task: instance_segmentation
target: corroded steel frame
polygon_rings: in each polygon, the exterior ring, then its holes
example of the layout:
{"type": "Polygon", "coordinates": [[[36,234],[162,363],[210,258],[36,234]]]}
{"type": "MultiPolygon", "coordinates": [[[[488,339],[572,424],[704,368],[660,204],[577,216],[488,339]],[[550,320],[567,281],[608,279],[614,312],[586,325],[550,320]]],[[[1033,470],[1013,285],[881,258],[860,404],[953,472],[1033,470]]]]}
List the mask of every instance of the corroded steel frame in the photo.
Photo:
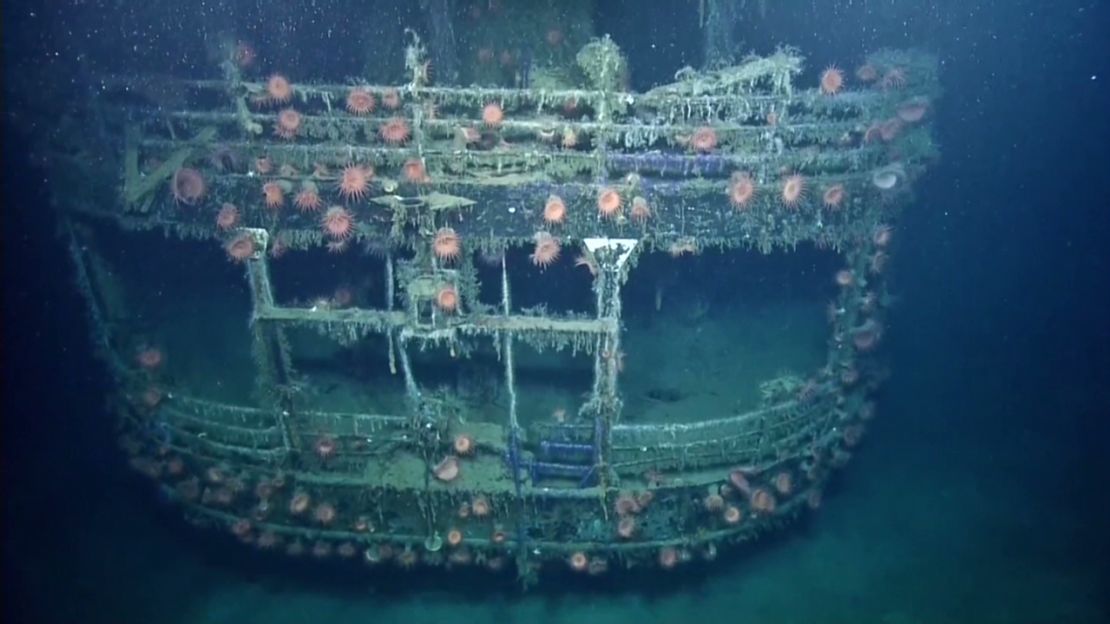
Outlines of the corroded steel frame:
{"type": "MultiPolygon", "coordinates": [[[[883,248],[872,236],[909,199],[908,186],[935,154],[926,125],[909,126],[897,142],[898,163],[890,165],[892,145],[871,140],[871,120],[895,117],[900,103],[936,97],[936,61],[918,53],[883,52],[870,61],[878,67],[908,67],[911,80],[896,91],[853,91],[831,98],[815,90],[794,91],[801,58],[789,50],[716,73],[681,76],[677,83],[643,94],[624,93],[602,77],[592,88],[544,91],[426,86],[415,69],[412,83],[401,87],[414,136],[407,146],[368,145],[381,118],[351,118],[333,109],[346,85],[297,86],[307,135],[295,144],[264,139],[271,116],[251,111],[250,102],[264,86],[244,81],[230,64],[223,80],[181,81],[198,109],[163,110],[142,122],[128,118],[120,148],[123,186],[119,211],[76,200],[64,205],[67,235],[100,350],[121,382],[116,404],[124,431],[122,440],[136,468],[149,474],[199,522],[230,526],[246,542],[280,543],[294,555],[311,542],[321,551],[360,552],[367,561],[461,565],[481,559],[494,569],[514,559],[522,575],[531,576],[538,563],[582,555],[595,572],[615,561],[633,565],[715,554],[718,543],[748,540],[817,502],[830,470],[844,463],[874,408],[868,398],[881,381],[881,367],[852,345],[854,333],[878,312],[881,275],[872,266],[883,248]],[[128,229],[161,229],[180,238],[220,238],[202,212],[178,211],[161,189],[175,172],[213,147],[243,152],[260,150],[291,169],[272,178],[287,182],[310,178],[298,171],[315,160],[367,162],[385,172],[418,158],[437,181],[430,187],[384,177],[382,193],[358,208],[358,242],[385,243],[385,309],[322,309],[278,305],[273,296],[268,255],[279,239],[293,249],[327,242],[316,223],[302,215],[287,215],[278,226],[263,210],[251,210],[233,236],[251,236],[256,252],[243,262],[252,297],[251,336],[258,373],[258,405],[230,405],[173,392],[153,406],[140,399],[151,380],[126,361],[103,314],[108,277],[96,278],[96,239],[83,234],[85,219],[104,219],[128,229]],[[763,407],[687,424],[624,422],[620,394],[621,286],[644,248],[696,253],[705,247],[787,249],[806,241],[842,250],[851,276],[834,304],[828,365],[809,381],[787,377],[766,383],[763,407]],[[552,193],[587,215],[604,187],[651,198],[651,221],[578,217],[557,228],[560,239],[580,242],[596,267],[594,316],[514,313],[505,248],[528,242],[543,225],[532,207],[552,193]],[[342,343],[356,343],[371,333],[385,335],[391,369],[404,376],[409,408],[406,414],[356,414],[318,411],[301,399],[286,331],[308,326],[342,343]],[[413,374],[408,345],[459,345],[489,339],[501,359],[509,406],[506,423],[463,423],[441,397],[424,394],[413,374]],[[514,345],[522,339],[540,348],[570,346],[594,356],[594,380],[590,398],[571,422],[521,425],[517,412],[514,345]],[[426,251],[432,233],[449,226],[480,251],[500,254],[501,302],[497,307],[476,304],[469,262],[448,270],[426,251]],[[770,190],[782,171],[804,171],[815,189],[839,184],[852,199],[841,211],[784,211],[770,190]],[[451,134],[472,125],[465,110],[493,100],[518,114],[497,128],[498,137],[519,143],[508,149],[450,148],[451,134]],[[461,312],[447,315],[420,304],[414,282],[453,279],[463,287],[461,312]],[[453,436],[472,434],[477,451],[463,459],[464,480],[439,482],[433,469],[451,450],[453,436]],[[283,504],[294,492],[337,505],[342,522],[319,524],[283,504]],[[729,175],[746,170],[764,191],[740,211],[727,198],[729,175]],[[692,154],[686,144],[709,123],[726,149],[692,154]],[[744,487],[775,491],[780,500],[770,511],[742,499],[744,487]],[[572,99],[593,111],[588,119],[554,118],[549,111],[572,99]],[[551,132],[592,138],[589,150],[551,147],[551,132]],[[339,441],[338,453],[316,458],[314,444],[322,435],[339,441]],[[462,541],[449,550],[443,542],[451,528],[465,528],[462,541]],[[721,515],[714,498],[743,513],[742,521],[721,515]],[[621,535],[618,523],[635,516],[634,534],[621,535]],[[395,251],[415,249],[414,259],[398,262],[395,251]],[[143,171],[142,159],[154,156],[162,162],[143,171]],[[396,309],[396,292],[404,292],[409,305],[396,309]],[[491,513],[473,514],[482,500],[491,513]]],[[[258,175],[214,168],[205,171],[212,196],[247,198],[257,193],[258,175]]],[[[118,78],[106,83],[131,88],[135,80],[118,78]]]]}

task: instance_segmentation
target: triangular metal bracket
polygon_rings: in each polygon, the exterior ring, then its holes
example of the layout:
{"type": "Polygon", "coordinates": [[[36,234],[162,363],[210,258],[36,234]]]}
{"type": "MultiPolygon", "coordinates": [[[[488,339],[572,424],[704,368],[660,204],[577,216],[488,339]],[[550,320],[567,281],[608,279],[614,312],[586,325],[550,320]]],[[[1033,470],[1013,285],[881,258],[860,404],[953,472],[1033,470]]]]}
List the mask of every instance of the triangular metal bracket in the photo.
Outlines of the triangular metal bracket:
{"type": "Polygon", "coordinates": [[[639,243],[639,239],[586,238],[583,241],[588,251],[592,254],[596,254],[597,250],[605,248],[614,251],[616,256],[615,263],[617,269],[622,270],[628,261],[636,247],[639,243]]]}

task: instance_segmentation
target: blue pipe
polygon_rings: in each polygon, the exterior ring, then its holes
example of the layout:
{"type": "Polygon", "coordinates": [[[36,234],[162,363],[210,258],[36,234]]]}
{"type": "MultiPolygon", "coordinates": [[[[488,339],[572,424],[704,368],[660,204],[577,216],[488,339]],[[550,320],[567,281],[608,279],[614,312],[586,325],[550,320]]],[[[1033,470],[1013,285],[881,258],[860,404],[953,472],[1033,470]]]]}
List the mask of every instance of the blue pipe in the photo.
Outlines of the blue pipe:
{"type": "Polygon", "coordinates": [[[587,444],[563,442],[557,442],[546,440],[542,440],[539,445],[540,453],[544,458],[566,462],[584,461],[588,461],[595,455],[595,448],[593,444],[587,444]]]}
{"type": "Polygon", "coordinates": [[[588,466],[546,462],[532,462],[530,468],[530,472],[533,483],[546,478],[582,478],[588,476],[593,470],[593,466],[588,466]]]}

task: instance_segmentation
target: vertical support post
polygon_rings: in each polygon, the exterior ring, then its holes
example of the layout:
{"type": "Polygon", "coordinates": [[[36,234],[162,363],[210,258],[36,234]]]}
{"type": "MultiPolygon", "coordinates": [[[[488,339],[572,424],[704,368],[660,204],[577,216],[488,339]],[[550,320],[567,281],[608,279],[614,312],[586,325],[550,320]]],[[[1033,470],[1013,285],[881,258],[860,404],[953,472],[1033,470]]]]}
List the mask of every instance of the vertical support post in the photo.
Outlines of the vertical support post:
{"type": "MultiPolygon", "coordinates": [[[[526,537],[526,508],[522,494],[523,493],[520,430],[517,409],[518,404],[515,383],[515,369],[512,331],[502,330],[500,334],[503,359],[505,368],[505,382],[509,397],[509,420],[506,463],[511,473],[516,497],[516,520],[517,564],[520,571],[528,570],[527,558],[529,553],[525,543],[526,537]]],[[[502,252],[501,263],[502,313],[508,317],[511,313],[511,296],[506,257],[502,252]]]]}
{"type": "Polygon", "coordinates": [[[422,0],[420,4],[426,13],[430,34],[430,50],[431,58],[437,73],[437,84],[446,85],[456,84],[458,78],[459,52],[457,47],[455,34],[451,19],[453,3],[448,0],[422,0]]]}
{"type": "MultiPolygon", "coordinates": [[[[386,311],[392,311],[394,307],[395,292],[394,277],[394,264],[392,253],[387,250],[385,260],[385,282],[386,290],[384,303],[386,311]]],[[[391,327],[386,329],[386,335],[388,346],[389,369],[391,374],[397,375],[396,358],[396,352],[394,331],[391,327]]]]}
{"type": "MultiPolygon", "coordinates": [[[[593,151],[594,159],[594,178],[603,183],[607,180],[608,144],[612,139],[610,126],[611,122],[609,108],[609,99],[612,93],[608,90],[601,90],[601,94],[596,103],[595,121],[600,127],[596,137],[596,144],[593,151]]],[[[604,88],[599,85],[599,89],[604,88]]]]}
{"type": "Polygon", "coordinates": [[[275,306],[266,252],[270,233],[263,229],[245,228],[242,230],[254,238],[256,252],[246,261],[246,271],[252,298],[252,314],[251,323],[252,349],[258,370],[256,380],[260,403],[273,411],[282,435],[283,444],[287,453],[294,448],[294,436],[290,421],[292,406],[288,394],[279,392],[279,387],[289,384],[291,368],[280,327],[275,326],[263,316],[275,306]]]}
{"type": "Polygon", "coordinates": [[[415,380],[406,346],[408,334],[408,329],[402,329],[399,339],[398,351],[400,358],[406,389],[406,393],[415,406],[418,406],[421,399],[421,394],[415,380]]]}
{"type": "MultiPolygon", "coordinates": [[[[515,385],[515,371],[513,347],[513,336],[511,332],[503,329],[500,333],[502,351],[505,368],[505,382],[509,397],[509,464],[518,498],[521,492],[519,433],[519,425],[517,409],[517,397],[515,385]]],[[[506,256],[502,254],[501,262],[502,274],[502,311],[504,315],[509,316],[511,312],[511,299],[506,256]]]]}
{"type": "Polygon", "coordinates": [[[79,291],[85,300],[90,322],[90,329],[96,349],[105,359],[115,374],[123,375],[127,368],[112,345],[112,337],[108,326],[105,322],[103,310],[106,306],[101,302],[104,297],[103,288],[96,288],[88,263],[87,254],[95,254],[95,247],[78,234],[73,223],[68,217],[62,216],[59,224],[67,239],[69,253],[75,269],[75,277],[79,291]]]}
{"type": "Polygon", "coordinates": [[[705,5],[702,11],[702,23],[704,47],[704,69],[714,69],[732,63],[735,53],[735,38],[734,33],[739,17],[740,6],[732,0],[705,0],[705,5]]]}
{"type": "MultiPolygon", "coordinates": [[[[838,311],[833,329],[833,341],[850,341],[850,333],[860,323],[863,316],[859,303],[865,291],[872,286],[868,282],[872,277],[877,279],[878,275],[868,277],[871,257],[870,238],[868,237],[865,242],[858,242],[849,245],[842,255],[845,262],[845,269],[850,271],[854,276],[853,284],[841,288],[835,305],[838,311]]],[[[854,349],[846,348],[831,348],[829,352],[828,366],[834,371],[842,366],[855,367],[856,353],[854,349]]]]}
{"type": "MultiPolygon", "coordinates": [[[[411,362],[407,350],[408,339],[414,334],[407,324],[394,335],[394,329],[387,330],[390,348],[391,370],[395,370],[393,359],[395,350],[401,364],[401,368],[405,384],[407,398],[410,404],[412,420],[415,425],[425,424],[425,410],[422,404],[423,399],[413,371],[411,362]]],[[[386,270],[387,310],[392,310],[394,306],[395,282],[395,269],[392,254],[387,254],[386,270]]],[[[417,318],[415,310],[409,309],[410,321],[417,318]]],[[[410,302],[410,309],[416,302],[410,302]]]]}
{"type": "Polygon", "coordinates": [[[627,264],[640,243],[635,239],[596,239],[584,240],[587,249],[597,261],[599,270],[595,287],[598,318],[612,320],[611,329],[598,337],[595,348],[595,377],[591,402],[594,413],[594,455],[595,471],[598,483],[604,491],[609,476],[607,467],[612,426],[618,421],[622,407],[617,384],[622,367],[623,357],[620,347],[620,326],[621,310],[620,289],[627,276],[627,264]]]}

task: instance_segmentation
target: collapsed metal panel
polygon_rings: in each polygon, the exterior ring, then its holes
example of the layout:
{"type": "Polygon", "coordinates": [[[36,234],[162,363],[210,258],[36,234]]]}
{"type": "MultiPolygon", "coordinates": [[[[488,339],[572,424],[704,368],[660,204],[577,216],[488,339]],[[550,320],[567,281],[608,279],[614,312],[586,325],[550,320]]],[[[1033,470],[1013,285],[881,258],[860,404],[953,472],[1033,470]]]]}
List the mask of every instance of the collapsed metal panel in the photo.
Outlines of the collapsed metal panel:
{"type": "MultiPolygon", "coordinates": [[[[746,540],[819,500],[828,471],[845,462],[874,410],[868,398],[881,378],[868,358],[881,322],[880,281],[893,214],[934,152],[924,119],[936,90],[935,60],[915,53],[883,52],[867,61],[889,85],[831,94],[793,88],[802,60],[790,49],[713,73],[682,72],[676,83],[642,94],[623,93],[612,78],[622,60],[613,43],[601,39],[579,55],[591,88],[558,91],[427,87],[418,43],[408,51],[414,81],[401,87],[363,86],[373,94],[396,93],[404,103],[387,115],[358,116],[340,110],[349,85],[295,85],[298,126],[291,141],[271,135],[276,116],[253,107],[266,85],[245,82],[230,62],[223,80],[175,81],[183,106],[158,112],[131,101],[117,102],[124,187],[116,209],[75,202],[63,206],[72,219],[105,218],[126,228],[161,229],[168,236],[219,240],[245,266],[253,303],[251,326],[259,389],[257,405],[229,405],[159,390],[156,372],[131,365],[114,349],[101,315],[103,286],[88,277],[97,244],[71,225],[71,248],[104,353],[121,379],[125,447],[137,468],[157,479],[199,521],[226,525],[243,540],[265,548],[397,562],[502,567],[513,561],[527,577],[545,560],[567,561],[576,570],[600,572],[614,562],[672,567],[696,553],[712,558],[718,543],[746,540]],[[690,424],[621,422],[621,287],[642,248],[666,249],[677,257],[711,247],[789,250],[803,241],[843,250],[847,261],[839,298],[829,313],[833,326],[828,365],[810,380],[786,377],[765,383],[762,409],[690,424]],[[408,414],[325,413],[303,405],[285,331],[306,326],[348,345],[373,333],[385,336],[391,370],[405,379],[408,414]],[[270,260],[284,249],[329,245],[341,253],[356,243],[385,250],[386,309],[330,309],[277,305],[270,281],[270,260]],[[545,238],[582,243],[583,262],[594,272],[595,313],[591,316],[513,312],[505,249],[545,238]],[[510,402],[505,423],[463,423],[445,398],[423,391],[414,375],[409,349],[442,344],[462,358],[476,341],[490,341],[501,359],[510,402]],[[522,339],[539,349],[570,347],[594,357],[592,396],[570,422],[522,426],[517,417],[514,345],[522,339]],[[267,183],[290,202],[295,190],[313,189],[346,210],[358,227],[349,238],[329,236],[313,211],[275,211],[262,205],[267,183]],[[472,253],[453,261],[433,253],[434,236],[448,227],[467,248],[500,258],[500,306],[479,303],[472,253]],[[368,199],[333,199],[341,168],[352,164],[375,169],[375,187],[368,199]],[[203,197],[184,207],[166,189],[185,168],[204,177],[203,197]],[[811,192],[806,206],[790,207],[786,189],[795,173],[811,192]],[[240,219],[230,228],[213,227],[216,207],[234,203],[240,219]],[[544,202],[554,194],[569,208],[566,220],[544,220],[544,202]],[[605,216],[600,195],[610,190],[625,200],[616,213],[605,216]],[[388,141],[381,127],[403,119],[408,138],[388,141]],[[454,289],[458,303],[449,309],[436,301],[443,288],[454,289]],[[495,102],[503,119],[479,121],[481,108],[495,102]],[[736,196],[737,180],[750,181],[755,195],[736,196]],[[631,197],[648,212],[633,215],[631,197]]],[[[153,89],[152,85],[120,78],[107,81],[124,90],[153,89]]]]}

